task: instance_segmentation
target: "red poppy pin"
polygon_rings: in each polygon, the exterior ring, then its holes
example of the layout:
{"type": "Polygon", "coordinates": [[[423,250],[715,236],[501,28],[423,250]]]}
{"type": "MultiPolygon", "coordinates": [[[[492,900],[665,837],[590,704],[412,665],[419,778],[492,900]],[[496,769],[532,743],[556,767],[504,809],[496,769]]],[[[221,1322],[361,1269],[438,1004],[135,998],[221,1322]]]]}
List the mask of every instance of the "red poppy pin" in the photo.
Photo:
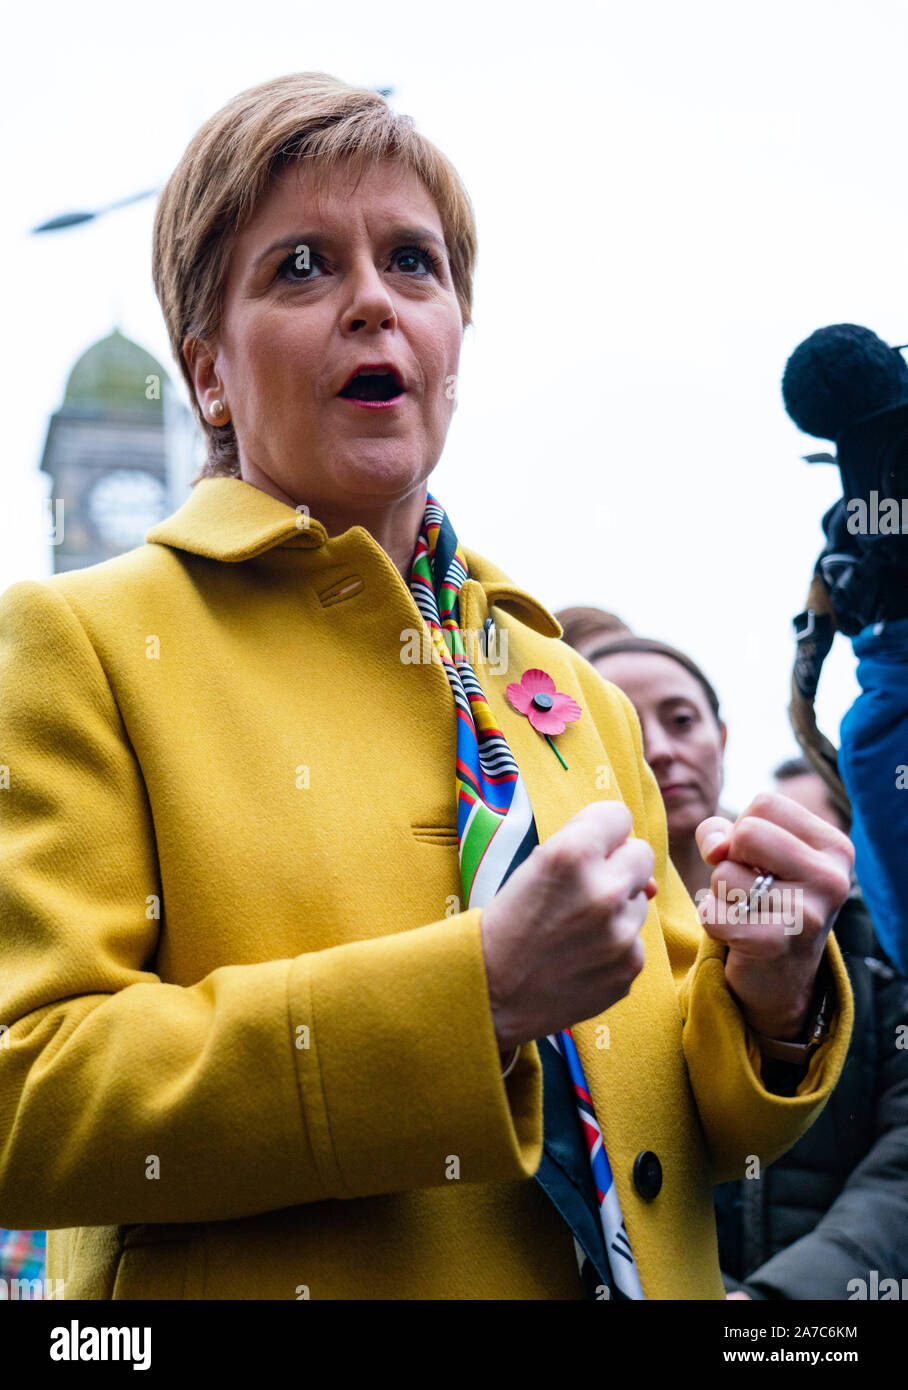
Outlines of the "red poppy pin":
{"type": "Polygon", "coordinates": [[[538,668],[533,668],[526,671],[519,682],[510,683],[506,689],[508,700],[517,711],[527,716],[533,728],[543,735],[567,771],[567,765],[549,736],[562,733],[567,723],[576,721],[582,714],[581,706],[570,696],[557,691],[554,680],[544,671],[538,668]]]}

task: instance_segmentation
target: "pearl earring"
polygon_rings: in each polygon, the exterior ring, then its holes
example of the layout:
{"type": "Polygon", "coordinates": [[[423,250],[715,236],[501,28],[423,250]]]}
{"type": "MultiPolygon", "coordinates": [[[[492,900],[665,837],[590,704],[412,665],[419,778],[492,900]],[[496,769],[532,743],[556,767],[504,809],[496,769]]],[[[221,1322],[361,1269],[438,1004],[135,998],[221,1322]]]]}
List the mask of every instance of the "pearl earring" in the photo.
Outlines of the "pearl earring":
{"type": "Polygon", "coordinates": [[[221,400],[217,399],[212,402],[210,409],[210,414],[213,420],[218,421],[225,415],[225,408],[224,404],[221,400]]]}

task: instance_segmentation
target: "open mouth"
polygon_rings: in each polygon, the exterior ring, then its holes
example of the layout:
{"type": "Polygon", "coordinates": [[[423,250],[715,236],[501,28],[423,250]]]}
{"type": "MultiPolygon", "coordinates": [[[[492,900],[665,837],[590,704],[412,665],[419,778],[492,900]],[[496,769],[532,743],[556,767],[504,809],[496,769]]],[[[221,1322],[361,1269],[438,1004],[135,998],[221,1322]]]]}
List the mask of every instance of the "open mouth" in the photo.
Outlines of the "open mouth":
{"type": "Polygon", "coordinates": [[[401,395],[404,391],[403,383],[395,370],[390,368],[364,369],[356,372],[344,388],[338,393],[342,398],[364,402],[381,403],[390,401],[401,395]]]}

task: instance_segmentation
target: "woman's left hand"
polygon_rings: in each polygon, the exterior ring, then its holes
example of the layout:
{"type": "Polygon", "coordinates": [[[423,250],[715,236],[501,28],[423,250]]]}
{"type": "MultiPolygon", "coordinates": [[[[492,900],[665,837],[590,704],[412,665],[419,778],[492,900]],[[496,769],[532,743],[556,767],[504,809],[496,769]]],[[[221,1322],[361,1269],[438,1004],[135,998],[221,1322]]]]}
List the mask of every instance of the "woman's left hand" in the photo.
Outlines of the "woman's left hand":
{"type": "Polygon", "coordinates": [[[849,891],[854,852],[850,840],[831,824],[784,796],[768,793],[758,795],[735,822],[713,816],[700,823],[695,834],[702,859],[713,868],[709,893],[699,903],[699,916],[709,936],[728,945],[725,976],[750,1027],[770,1038],[795,1041],[807,1023],[816,975],[830,929],[849,891]],[[750,892],[758,873],[774,874],[774,883],[755,908],[747,909],[750,892]]]}

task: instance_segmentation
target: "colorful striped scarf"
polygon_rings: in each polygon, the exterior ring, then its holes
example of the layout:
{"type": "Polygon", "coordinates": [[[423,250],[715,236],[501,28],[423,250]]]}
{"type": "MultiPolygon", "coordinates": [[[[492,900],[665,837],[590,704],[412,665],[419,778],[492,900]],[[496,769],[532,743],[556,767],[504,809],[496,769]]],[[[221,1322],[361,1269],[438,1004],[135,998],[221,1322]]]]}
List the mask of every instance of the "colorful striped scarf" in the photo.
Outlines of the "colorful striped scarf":
{"type": "MultiPolygon", "coordinates": [[[[457,820],[462,888],[467,908],[484,907],[538,843],[537,829],[525,784],[509,747],[496,722],[465,651],[459,611],[459,593],[469,573],[455,533],[441,505],[429,494],[411,569],[410,589],[444,666],[454,698],[457,722],[456,749],[457,820]]],[[[587,1147],[611,1277],[619,1297],[640,1299],[644,1297],[626,1233],[600,1127],[570,1028],[546,1038],[567,1067],[587,1147]]]]}

